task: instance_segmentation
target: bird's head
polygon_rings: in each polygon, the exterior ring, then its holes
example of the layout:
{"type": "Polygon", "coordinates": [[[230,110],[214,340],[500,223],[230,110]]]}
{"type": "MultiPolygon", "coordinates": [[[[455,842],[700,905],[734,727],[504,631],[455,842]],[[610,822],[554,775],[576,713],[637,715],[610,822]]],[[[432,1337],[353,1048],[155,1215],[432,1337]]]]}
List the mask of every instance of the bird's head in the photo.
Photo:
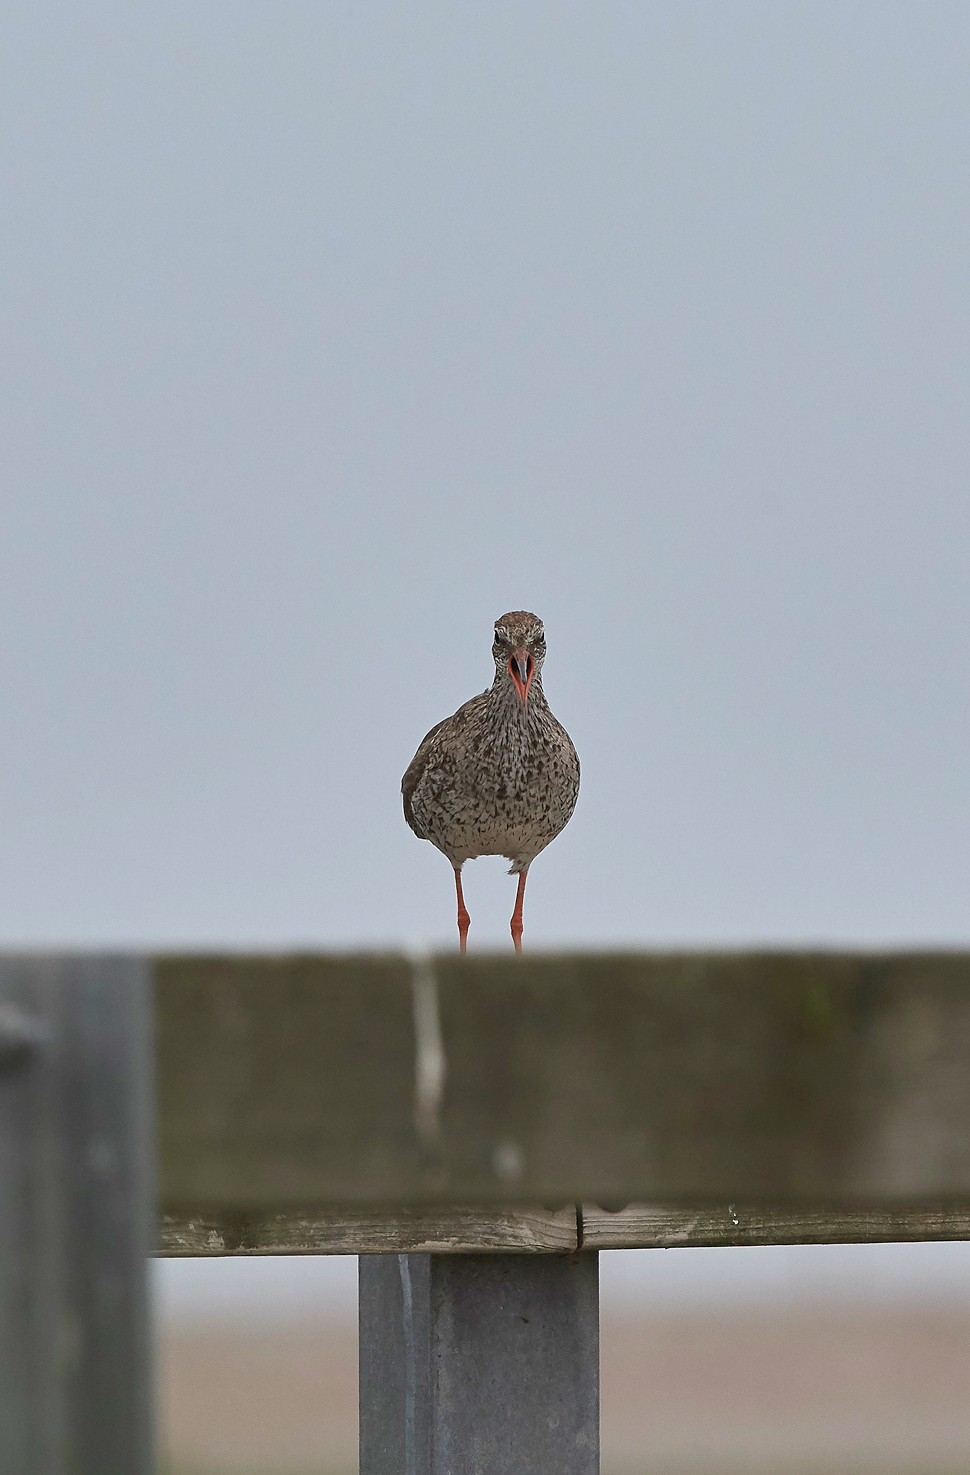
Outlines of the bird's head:
{"type": "Polygon", "coordinates": [[[504,615],[496,622],[493,649],[497,680],[510,680],[522,705],[526,705],[533,680],[541,669],[546,650],[543,625],[538,617],[526,611],[514,611],[504,615]]]}

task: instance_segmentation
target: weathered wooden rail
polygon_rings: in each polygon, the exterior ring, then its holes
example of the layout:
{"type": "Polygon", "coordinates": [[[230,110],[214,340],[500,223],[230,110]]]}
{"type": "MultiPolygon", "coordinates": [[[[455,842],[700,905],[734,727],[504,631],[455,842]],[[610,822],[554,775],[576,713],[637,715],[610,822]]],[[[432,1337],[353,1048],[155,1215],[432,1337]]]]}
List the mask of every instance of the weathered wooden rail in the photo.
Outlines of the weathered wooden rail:
{"type": "Polygon", "coordinates": [[[155,964],[163,1253],[363,1252],[437,1247],[557,1251],[575,1244],[577,1204],[584,1243],[604,1246],[966,1237],[970,1220],[970,956],[951,954],[774,953],[504,958],[311,958],[169,958],[155,964]]]}
{"type": "Polygon", "coordinates": [[[488,1470],[590,1475],[596,1468],[596,1250],[627,1246],[970,1238],[970,954],[759,953],[577,957],[203,957],[0,959],[0,1437],[11,1475],[140,1475],[151,1467],[141,1256],[154,1176],[160,1254],[358,1253],[361,1257],[362,1475],[441,1473],[474,1444],[488,1470]],[[151,1058],[156,1072],[157,1171],[149,1125],[151,1058]],[[572,1409],[550,1435],[549,1409],[572,1409]]]}

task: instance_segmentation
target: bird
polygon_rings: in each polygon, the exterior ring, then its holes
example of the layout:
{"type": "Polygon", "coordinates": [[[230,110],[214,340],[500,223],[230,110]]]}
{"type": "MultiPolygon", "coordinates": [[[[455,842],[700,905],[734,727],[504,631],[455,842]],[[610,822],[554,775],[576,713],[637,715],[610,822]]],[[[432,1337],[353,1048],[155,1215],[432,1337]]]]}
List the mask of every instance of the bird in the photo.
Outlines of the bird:
{"type": "Polygon", "coordinates": [[[495,622],[492,650],[495,672],[492,685],[431,729],[420,744],[402,779],[404,818],[417,837],[431,842],[450,861],[455,874],[460,952],[465,953],[470,919],[463,899],[461,873],[465,861],[484,855],[501,855],[511,862],[509,874],[518,876],[516,899],[510,925],[515,952],[521,953],[522,913],[526,879],[531,862],[562,831],[574,811],[580,784],[580,762],[569,735],[550,710],[541,681],[546,648],[543,621],[528,611],[511,611],[495,622]]]}

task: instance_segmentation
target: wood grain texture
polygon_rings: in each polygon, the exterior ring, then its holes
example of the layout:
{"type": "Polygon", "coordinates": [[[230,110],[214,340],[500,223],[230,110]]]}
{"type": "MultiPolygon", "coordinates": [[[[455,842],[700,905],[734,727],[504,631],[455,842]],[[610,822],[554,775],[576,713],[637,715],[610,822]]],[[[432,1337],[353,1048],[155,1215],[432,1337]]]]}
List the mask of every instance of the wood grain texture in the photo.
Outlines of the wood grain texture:
{"type": "Polygon", "coordinates": [[[940,1240],[962,1240],[970,1238],[970,1203],[961,1206],[943,1205],[921,1207],[797,1209],[745,1204],[710,1207],[632,1204],[612,1212],[595,1205],[582,1205],[583,1248],[602,1249],[703,1246],[905,1242],[940,1240]]]}
{"type": "Polygon", "coordinates": [[[187,1220],[165,1216],[159,1229],[159,1257],[292,1254],[449,1253],[515,1252],[522,1253],[573,1253],[578,1247],[581,1226],[583,1249],[666,1248],[697,1246],[807,1244],[961,1240],[970,1238],[970,1205],[949,1206],[799,1210],[761,1205],[685,1206],[640,1204],[612,1210],[586,1203],[579,1214],[573,1205],[557,1210],[524,1207],[515,1209],[445,1208],[433,1211],[341,1212],[247,1216],[226,1215],[187,1220]]]}
{"type": "Polygon", "coordinates": [[[159,959],[155,965],[161,1192],[163,1211],[184,1221],[222,1215],[312,1214],[352,1202],[361,1212],[399,1204],[415,1210],[443,1204],[766,1202],[790,1207],[932,1205],[970,1201],[970,954],[766,953],[438,958],[434,964],[445,1072],[442,1098],[420,1136],[415,1126],[416,1050],[411,967],[401,956],[159,959]]]}
{"type": "Polygon", "coordinates": [[[451,1253],[510,1252],[528,1253],[576,1251],[578,1239],[578,1219],[574,1205],[558,1211],[526,1207],[506,1211],[477,1208],[442,1209],[436,1212],[412,1213],[402,1210],[378,1214],[347,1211],[315,1215],[224,1216],[185,1220],[165,1216],[160,1227],[158,1254],[162,1257],[291,1254],[451,1253]]]}

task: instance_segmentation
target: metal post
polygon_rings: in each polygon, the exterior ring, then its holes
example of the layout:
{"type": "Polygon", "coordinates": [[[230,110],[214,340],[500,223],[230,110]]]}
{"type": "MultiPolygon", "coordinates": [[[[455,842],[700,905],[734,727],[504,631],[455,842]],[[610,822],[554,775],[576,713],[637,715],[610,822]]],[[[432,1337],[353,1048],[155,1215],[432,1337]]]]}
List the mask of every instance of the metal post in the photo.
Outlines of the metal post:
{"type": "Polygon", "coordinates": [[[599,1463],[598,1255],[587,1252],[571,1255],[520,1254],[360,1256],[359,1264],[360,1376],[360,1475],[597,1475],[599,1463]]]}
{"type": "Polygon", "coordinates": [[[153,1465],[146,1259],[153,1245],[153,1193],[148,965],[142,960],[94,956],[83,958],[0,958],[0,1464],[5,1475],[150,1475],[153,1465]]]}

